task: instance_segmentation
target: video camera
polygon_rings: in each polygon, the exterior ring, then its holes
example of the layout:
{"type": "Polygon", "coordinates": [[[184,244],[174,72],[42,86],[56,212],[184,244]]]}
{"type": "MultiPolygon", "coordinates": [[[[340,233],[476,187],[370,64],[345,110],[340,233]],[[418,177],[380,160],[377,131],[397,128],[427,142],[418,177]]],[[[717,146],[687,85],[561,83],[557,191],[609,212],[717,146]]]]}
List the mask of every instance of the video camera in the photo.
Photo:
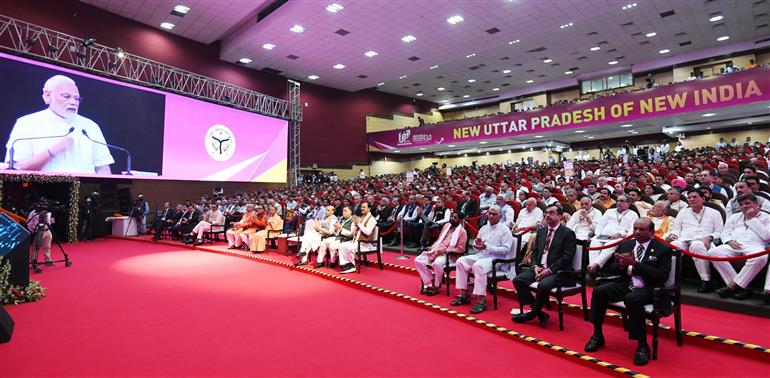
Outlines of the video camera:
{"type": "Polygon", "coordinates": [[[59,201],[43,199],[32,205],[32,210],[39,214],[43,212],[54,212],[63,210],[64,207],[59,201]]]}

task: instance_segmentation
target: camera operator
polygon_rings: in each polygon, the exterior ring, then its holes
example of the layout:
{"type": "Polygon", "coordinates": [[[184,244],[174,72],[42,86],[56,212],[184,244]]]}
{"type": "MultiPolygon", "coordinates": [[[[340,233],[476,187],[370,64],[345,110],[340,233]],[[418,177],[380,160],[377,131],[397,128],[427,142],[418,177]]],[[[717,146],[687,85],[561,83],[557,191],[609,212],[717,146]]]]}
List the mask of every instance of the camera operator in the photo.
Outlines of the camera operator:
{"type": "Polygon", "coordinates": [[[54,266],[51,256],[51,251],[50,253],[52,238],[52,234],[50,230],[50,225],[54,223],[55,221],[50,212],[40,207],[36,206],[29,212],[27,219],[27,227],[32,233],[34,237],[35,231],[42,227],[42,232],[41,247],[43,250],[46,266],[54,266]]]}
{"type": "Polygon", "coordinates": [[[141,193],[134,202],[131,211],[131,217],[135,219],[138,223],[137,229],[138,235],[144,235],[146,231],[146,216],[149,212],[149,207],[148,203],[144,199],[144,197],[141,193]]]}
{"type": "Polygon", "coordinates": [[[95,221],[98,214],[98,207],[100,204],[98,192],[91,192],[89,195],[81,206],[81,210],[82,218],[80,230],[80,240],[94,240],[94,233],[95,221]]]}

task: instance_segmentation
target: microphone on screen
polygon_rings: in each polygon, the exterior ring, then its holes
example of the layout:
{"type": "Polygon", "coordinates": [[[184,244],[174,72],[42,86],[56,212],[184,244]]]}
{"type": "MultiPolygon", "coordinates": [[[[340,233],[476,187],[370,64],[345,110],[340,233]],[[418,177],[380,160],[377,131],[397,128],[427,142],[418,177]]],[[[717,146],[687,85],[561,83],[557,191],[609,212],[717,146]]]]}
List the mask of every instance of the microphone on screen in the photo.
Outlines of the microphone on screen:
{"type": "Polygon", "coordinates": [[[13,141],[10,148],[9,153],[9,163],[8,170],[15,170],[14,165],[15,164],[14,160],[15,146],[16,142],[20,141],[29,140],[34,140],[56,138],[61,138],[69,136],[75,129],[74,127],[70,127],[67,133],[62,135],[35,137],[20,138],[13,141]]]}
{"type": "Polygon", "coordinates": [[[82,129],[82,134],[89,140],[95,143],[102,145],[125,152],[127,156],[127,161],[126,165],[127,169],[127,175],[132,175],[131,170],[131,161],[132,161],[130,152],[127,149],[117,146],[103,142],[92,139],[88,134],[85,129],[82,129]]]}

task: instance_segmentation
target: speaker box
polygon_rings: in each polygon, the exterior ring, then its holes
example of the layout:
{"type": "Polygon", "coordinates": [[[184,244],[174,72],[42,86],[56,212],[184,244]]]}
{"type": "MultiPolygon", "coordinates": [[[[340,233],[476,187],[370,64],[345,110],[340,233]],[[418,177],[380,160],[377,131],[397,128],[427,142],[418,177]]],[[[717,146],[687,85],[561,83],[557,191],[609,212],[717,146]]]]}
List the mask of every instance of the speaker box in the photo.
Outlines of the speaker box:
{"type": "Polygon", "coordinates": [[[4,308],[0,305],[0,343],[5,343],[10,341],[13,332],[14,326],[14,321],[4,308]]]}

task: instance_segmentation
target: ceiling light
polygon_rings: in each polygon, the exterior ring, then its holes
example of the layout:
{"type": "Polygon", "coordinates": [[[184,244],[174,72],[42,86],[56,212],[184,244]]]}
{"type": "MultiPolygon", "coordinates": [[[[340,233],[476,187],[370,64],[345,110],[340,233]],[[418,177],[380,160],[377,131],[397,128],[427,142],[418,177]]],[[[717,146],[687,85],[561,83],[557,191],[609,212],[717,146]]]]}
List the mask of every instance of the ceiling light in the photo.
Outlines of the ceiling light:
{"type": "Polygon", "coordinates": [[[307,78],[311,80],[315,80],[319,78],[319,76],[315,75],[309,75],[307,78]]]}
{"type": "Polygon", "coordinates": [[[470,58],[476,56],[476,54],[474,53],[470,53],[472,54],[466,55],[466,58],[470,58]]]}
{"type": "Polygon", "coordinates": [[[301,33],[305,31],[305,28],[300,25],[293,25],[289,30],[296,33],[301,33]]]}
{"type": "Polygon", "coordinates": [[[573,73],[573,71],[565,71],[564,73],[565,75],[569,75],[573,73]]]}
{"type": "Polygon", "coordinates": [[[363,54],[366,56],[371,58],[378,55],[378,53],[370,50],[363,54]]]}
{"type": "Polygon", "coordinates": [[[457,24],[465,20],[459,15],[455,15],[448,18],[447,17],[447,22],[454,25],[455,24],[457,24]]]}
{"type": "Polygon", "coordinates": [[[403,79],[407,77],[407,75],[403,75],[399,77],[399,79],[403,79]]]}
{"type": "Polygon", "coordinates": [[[464,98],[466,98],[470,97],[470,96],[466,94],[466,95],[461,96],[464,98]]]}
{"type": "Polygon", "coordinates": [[[337,63],[339,64],[334,65],[333,68],[338,69],[342,69],[346,67],[345,65],[341,64],[337,63]]]}
{"type": "Polygon", "coordinates": [[[244,64],[248,64],[252,62],[253,60],[249,58],[240,58],[238,61],[238,63],[244,64]]]}
{"type": "Polygon", "coordinates": [[[659,50],[659,54],[666,54],[670,52],[670,50],[668,49],[661,49],[663,50],[659,50]]]}
{"type": "Polygon", "coordinates": [[[448,147],[455,147],[455,145],[453,144],[449,144],[448,147]]]}
{"type": "Polygon", "coordinates": [[[614,65],[618,63],[618,61],[611,61],[607,63],[610,65],[614,65]]]}
{"type": "Polygon", "coordinates": [[[591,47],[590,50],[591,51],[597,51],[601,49],[601,47],[599,46],[593,46],[595,47],[591,47]]]}
{"type": "Polygon", "coordinates": [[[624,5],[622,8],[622,10],[629,10],[636,7],[637,5],[637,3],[629,3],[631,4],[624,5]]]}
{"type": "Polygon", "coordinates": [[[711,117],[716,115],[716,113],[706,113],[701,116],[705,117],[711,117]]]}
{"type": "Polygon", "coordinates": [[[573,26],[573,23],[571,22],[567,24],[565,24],[560,26],[561,29],[567,28],[573,26]]]}
{"type": "Polygon", "coordinates": [[[395,153],[399,153],[401,151],[399,150],[394,150],[395,153]]]}
{"type": "Polygon", "coordinates": [[[588,136],[587,139],[593,139],[596,137],[592,136],[588,136]]]}
{"type": "Polygon", "coordinates": [[[167,22],[164,22],[160,24],[160,27],[167,30],[172,30],[175,26],[175,24],[167,22]]]}
{"type": "Polygon", "coordinates": [[[420,146],[419,150],[423,151],[427,149],[423,147],[421,147],[420,146]]]}
{"type": "Polygon", "coordinates": [[[527,80],[526,82],[527,84],[532,83],[535,81],[533,80],[529,79],[531,80],[527,80]]]}
{"type": "Polygon", "coordinates": [[[423,96],[423,93],[417,93],[416,96],[419,96],[417,97],[422,96],[423,96]]]}
{"type": "Polygon", "coordinates": [[[344,9],[344,7],[336,3],[332,3],[334,4],[331,4],[326,7],[326,10],[333,13],[337,13],[343,9],[344,9]]]}
{"type": "Polygon", "coordinates": [[[541,135],[536,135],[533,137],[538,138],[543,138],[543,136],[541,135]]]}
{"type": "Polygon", "coordinates": [[[432,66],[428,69],[435,69],[439,67],[438,65],[433,65],[435,66],[432,66]]]}
{"type": "Polygon", "coordinates": [[[443,87],[438,87],[437,90],[439,91],[443,91],[446,89],[443,87]]]}
{"type": "Polygon", "coordinates": [[[510,155],[511,151],[510,149],[506,151],[508,152],[506,153],[509,153],[510,155]]]}
{"type": "Polygon", "coordinates": [[[543,60],[543,63],[550,63],[554,60],[550,59],[547,59],[543,60]]]}
{"type": "Polygon", "coordinates": [[[656,36],[658,34],[655,32],[650,32],[644,35],[649,38],[656,36]]]}
{"type": "Polygon", "coordinates": [[[709,18],[710,23],[711,22],[716,22],[720,21],[725,17],[721,15],[716,15],[709,18]]]}
{"type": "Polygon", "coordinates": [[[126,55],[125,54],[124,50],[120,47],[119,47],[115,50],[117,51],[116,56],[121,59],[125,58],[126,55]]]}
{"type": "Polygon", "coordinates": [[[491,90],[493,91],[499,91],[499,89],[500,88],[496,87],[491,90]]]}
{"type": "Polygon", "coordinates": [[[580,134],[585,132],[585,130],[577,130],[574,132],[580,134]]]}
{"type": "Polygon", "coordinates": [[[385,84],[384,82],[380,82],[382,83],[378,83],[377,86],[381,86],[385,84]]]}
{"type": "Polygon", "coordinates": [[[622,128],[628,128],[634,126],[631,124],[625,124],[620,126],[622,128]]]}
{"type": "Polygon", "coordinates": [[[730,39],[730,36],[724,35],[726,36],[721,36],[717,38],[717,42],[718,41],[720,42],[725,41],[730,39]]]}
{"type": "Polygon", "coordinates": [[[483,141],[479,142],[479,144],[487,144],[487,142],[486,141],[483,141]]]}
{"type": "Polygon", "coordinates": [[[477,80],[473,79],[469,79],[468,81],[469,83],[473,83],[477,80]]]}
{"type": "Polygon", "coordinates": [[[502,72],[503,74],[507,74],[511,72],[511,70],[509,69],[504,70],[502,72]]]}
{"type": "Polygon", "coordinates": [[[415,37],[411,35],[407,35],[403,37],[400,39],[404,42],[408,43],[412,42],[416,40],[416,37],[415,37]]]}
{"type": "Polygon", "coordinates": [[[271,43],[267,43],[262,45],[262,48],[269,50],[271,50],[275,48],[277,46],[271,43]]]}
{"type": "Polygon", "coordinates": [[[518,39],[512,41],[511,42],[510,40],[509,45],[515,44],[520,42],[520,40],[518,39]]]}
{"type": "Polygon", "coordinates": [[[173,9],[173,11],[184,15],[188,13],[189,13],[190,9],[191,8],[183,5],[176,5],[173,9]]]}

